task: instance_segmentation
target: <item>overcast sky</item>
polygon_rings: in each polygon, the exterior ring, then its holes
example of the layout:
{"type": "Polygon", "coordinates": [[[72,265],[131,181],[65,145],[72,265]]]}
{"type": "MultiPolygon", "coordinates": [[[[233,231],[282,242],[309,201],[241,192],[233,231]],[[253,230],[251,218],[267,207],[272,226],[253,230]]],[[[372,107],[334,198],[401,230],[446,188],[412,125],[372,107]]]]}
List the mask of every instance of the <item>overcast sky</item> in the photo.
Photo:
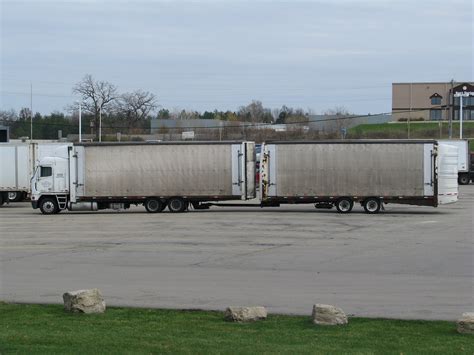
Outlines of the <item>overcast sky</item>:
{"type": "Polygon", "coordinates": [[[386,112],[391,110],[391,83],[410,81],[473,81],[473,13],[471,0],[429,1],[249,1],[14,1],[0,0],[1,6],[1,90],[0,109],[17,109],[30,106],[30,82],[33,87],[33,110],[45,114],[55,110],[64,111],[65,106],[75,100],[71,92],[72,86],[88,73],[99,79],[115,83],[121,92],[143,89],[156,94],[162,106],[169,109],[182,108],[199,110],[234,110],[254,99],[261,100],[265,107],[279,107],[284,104],[295,107],[310,108],[318,114],[339,104],[358,114],[386,112]]]}

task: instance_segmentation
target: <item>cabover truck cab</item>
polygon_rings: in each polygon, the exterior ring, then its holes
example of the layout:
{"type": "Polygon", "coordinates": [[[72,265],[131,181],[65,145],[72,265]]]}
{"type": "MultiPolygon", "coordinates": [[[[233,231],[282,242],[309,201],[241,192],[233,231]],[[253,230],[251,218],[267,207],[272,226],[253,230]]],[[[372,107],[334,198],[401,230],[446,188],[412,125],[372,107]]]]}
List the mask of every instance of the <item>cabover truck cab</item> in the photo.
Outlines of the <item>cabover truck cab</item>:
{"type": "Polygon", "coordinates": [[[457,148],[446,143],[434,141],[388,140],[368,140],[366,141],[326,141],[304,142],[266,142],[263,147],[260,162],[260,197],[262,206],[277,206],[281,204],[314,203],[317,208],[336,208],[339,213],[350,213],[355,203],[360,203],[367,213],[378,213],[385,203],[436,206],[457,201],[458,196],[457,171],[457,148]]]}
{"type": "Polygon", "coordinates": [[[184,212],[190,204],[195,208],[206,208],[200,203],[207,201],[238,200],[255,198],[255,144],[251,142],[164,142],[160,143],[80,143],[68,148],[67,158],[56,156],[46,157],[41,160],[32,179],[32,208],[40,208],[43,214],[56,214],[63,210],[78,211],[82,210],[93,211],[104,209],[126,209],[133,205],[143,205],[149,213],[162,212],[166,207],[172,212],[184,212]]]}

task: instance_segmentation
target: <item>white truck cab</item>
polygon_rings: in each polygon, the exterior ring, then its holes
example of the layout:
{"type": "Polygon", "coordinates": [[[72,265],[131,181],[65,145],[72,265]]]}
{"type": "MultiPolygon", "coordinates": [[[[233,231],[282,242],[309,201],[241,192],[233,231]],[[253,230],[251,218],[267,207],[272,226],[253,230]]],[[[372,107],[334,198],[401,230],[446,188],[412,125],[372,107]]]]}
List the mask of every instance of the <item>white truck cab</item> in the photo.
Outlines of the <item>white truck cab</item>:
{"type": "Polygon", "coordinates": [[[39,208],[48,214],[58,213],[62,210],[66,208],[67,196],[69,193],[69,188],[68,159],[60,157],[46,157],[40,160],[31,181],[31,200],[34,208],[39,208]]]}

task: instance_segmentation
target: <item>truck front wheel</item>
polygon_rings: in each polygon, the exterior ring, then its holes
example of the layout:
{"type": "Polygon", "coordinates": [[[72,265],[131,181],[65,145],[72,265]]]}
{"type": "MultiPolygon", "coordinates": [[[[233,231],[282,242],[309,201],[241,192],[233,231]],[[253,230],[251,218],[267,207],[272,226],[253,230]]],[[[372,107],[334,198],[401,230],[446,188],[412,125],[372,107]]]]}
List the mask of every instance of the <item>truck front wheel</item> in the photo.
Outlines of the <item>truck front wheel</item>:
{"type": "Polygon", "coordinates": [[[187,205],[187,203],[181,198],[171,198],[168,202],[168,208],[170,212],[174,213],[178,213],[182,212],[186,209],[187,205]]]}
{"type": "Polygon", "coordinates": [[[157,213],[163,211],[163,210],[166,206],[160,199],[156,198],[149,198],[145,201],[144,205],[147,212],[152,213],[157,213]]]}
{"type": "Polygon", "coordinates": [[[56,199],[51,197],[45,197],[40,201],[39,206],[40,209],[43,214],[48,215],[55,214],[59,213],[59,208],[56,199]]]}
{"type": "Polygon", "coordinates": [[[379,212],[381,208],[381,203],[380,199],[374,197],[366,199],[363,203],[363,207],[366,213],[371,214],[375,214],[379,212]]]}

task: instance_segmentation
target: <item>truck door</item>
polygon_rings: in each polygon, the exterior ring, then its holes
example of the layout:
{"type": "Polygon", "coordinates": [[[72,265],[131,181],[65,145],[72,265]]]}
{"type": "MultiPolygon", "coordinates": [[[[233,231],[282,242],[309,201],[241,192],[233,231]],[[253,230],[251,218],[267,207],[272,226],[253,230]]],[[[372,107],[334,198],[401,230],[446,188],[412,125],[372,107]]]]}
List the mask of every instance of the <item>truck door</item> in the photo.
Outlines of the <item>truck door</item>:
{"type": "Polygon", "coordinates": [[[53,179],[53,167],[50,165],[41,165],[38,167],[38,171],[36,183],[36,191],[43,193],[45,192],[49,192],[53,191],[54,182],[53,179]]]}

